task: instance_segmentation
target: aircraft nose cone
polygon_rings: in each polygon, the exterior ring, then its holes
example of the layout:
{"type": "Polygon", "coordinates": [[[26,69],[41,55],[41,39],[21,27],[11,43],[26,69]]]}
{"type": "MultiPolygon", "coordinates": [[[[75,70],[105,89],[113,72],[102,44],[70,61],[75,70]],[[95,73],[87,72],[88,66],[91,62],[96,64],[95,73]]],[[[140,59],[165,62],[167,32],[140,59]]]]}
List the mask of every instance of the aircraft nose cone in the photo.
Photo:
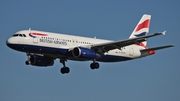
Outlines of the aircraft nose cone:
{"type": "Polygon", "coordinates": [[[11,48],[13,43],[14,43],[12,38],[10,38],[6,40],[6,45],[11,48]]]}
{"type": "Polygon", "coordinates": [[[9,48],[10,46],[10,40],[8,38],[6,41],[6,44],[9,48]]]}

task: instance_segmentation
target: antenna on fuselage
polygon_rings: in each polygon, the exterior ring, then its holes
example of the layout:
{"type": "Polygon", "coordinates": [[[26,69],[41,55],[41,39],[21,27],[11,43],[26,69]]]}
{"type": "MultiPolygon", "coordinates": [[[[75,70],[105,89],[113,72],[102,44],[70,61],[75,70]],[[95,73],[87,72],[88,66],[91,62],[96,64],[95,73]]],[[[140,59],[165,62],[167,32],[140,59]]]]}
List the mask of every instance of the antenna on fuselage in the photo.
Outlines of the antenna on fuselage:
{"type": "Polygon", "coordinates": [[[32,28],[29,28],[29,32],[31,29],[32,28]]]}
{"type": "Polygon", "coordinates": [[[94,39],[96,39],[96,36],[94,36],[94,39]]]}

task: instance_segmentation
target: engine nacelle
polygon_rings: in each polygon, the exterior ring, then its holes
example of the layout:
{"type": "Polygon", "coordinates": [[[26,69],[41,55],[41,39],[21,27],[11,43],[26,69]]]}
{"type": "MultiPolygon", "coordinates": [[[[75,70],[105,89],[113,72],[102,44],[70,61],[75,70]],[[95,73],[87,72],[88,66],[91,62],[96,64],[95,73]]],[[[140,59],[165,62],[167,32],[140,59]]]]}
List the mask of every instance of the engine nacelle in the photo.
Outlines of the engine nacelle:
{"type": "Polygon", "coordinates": [[[52,66],[54,64],[54,60],[52,58],[38,55],[31,55],[30,54],[29,59],[26,63],[27,65],[30,64],[34,66],[52,66]]]}
{"type": "Polygon", "coordinates": [[[75,58],[79,58],[92,59],[96,59],[100,58],[100,55],[95,52],[94,50],[86,48],[80,47],[75,47],[72,51],[72,53],[75,58]]]}

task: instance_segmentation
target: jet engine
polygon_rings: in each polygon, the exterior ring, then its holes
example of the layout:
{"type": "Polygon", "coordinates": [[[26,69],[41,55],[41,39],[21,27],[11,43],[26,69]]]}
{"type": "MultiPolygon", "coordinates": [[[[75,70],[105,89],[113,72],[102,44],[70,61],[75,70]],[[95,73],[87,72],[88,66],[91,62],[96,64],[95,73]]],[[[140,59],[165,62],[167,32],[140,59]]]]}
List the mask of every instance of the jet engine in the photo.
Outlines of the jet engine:
{"type": "Polygon", "coordinates": [[[54,60],[52,58],[44,56],[38,55],[28,55],[28,60],[24,63],[26,63],[26,65],[41,66],[52,66],[54,64],[54,60]]]}
{"type": "Polygon", "coordinates": [[[79,58],[92,59],[96,59],[100,58],[100,55],[95,52],[94,50],[82,47],[75,47],[72,51],[72,53],[75,58],[79,58]]]}

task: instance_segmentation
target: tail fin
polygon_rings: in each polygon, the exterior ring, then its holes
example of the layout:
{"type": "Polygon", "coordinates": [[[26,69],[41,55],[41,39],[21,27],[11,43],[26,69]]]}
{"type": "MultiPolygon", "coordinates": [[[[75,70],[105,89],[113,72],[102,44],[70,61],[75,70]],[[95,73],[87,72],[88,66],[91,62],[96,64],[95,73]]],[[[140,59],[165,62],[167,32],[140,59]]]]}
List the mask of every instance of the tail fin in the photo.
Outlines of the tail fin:
{"type": "MultiPolygon", "coordinates": [[[[149,31],[149,30],[150,23],[151,15],[144,14],[137,25],[129,38],[129,39],[132,38],[143,36],[147,35],[149,31]]],[[[146,41],[145,41],[143,42],[142,42],[146,47],[147,43],[146,41]]]]}

